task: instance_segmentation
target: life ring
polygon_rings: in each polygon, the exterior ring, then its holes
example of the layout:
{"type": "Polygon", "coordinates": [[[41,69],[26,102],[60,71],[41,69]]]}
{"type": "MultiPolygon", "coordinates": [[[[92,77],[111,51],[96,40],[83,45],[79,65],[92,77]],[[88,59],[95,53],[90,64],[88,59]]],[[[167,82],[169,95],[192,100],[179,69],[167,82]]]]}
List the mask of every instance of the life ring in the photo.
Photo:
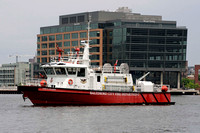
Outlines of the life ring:
{"type": "Polygon", "coordinates": [[[71,79],[69,79],[68,82],[69,85],[72,85],[73,84],[73,80],[71,79]]]}

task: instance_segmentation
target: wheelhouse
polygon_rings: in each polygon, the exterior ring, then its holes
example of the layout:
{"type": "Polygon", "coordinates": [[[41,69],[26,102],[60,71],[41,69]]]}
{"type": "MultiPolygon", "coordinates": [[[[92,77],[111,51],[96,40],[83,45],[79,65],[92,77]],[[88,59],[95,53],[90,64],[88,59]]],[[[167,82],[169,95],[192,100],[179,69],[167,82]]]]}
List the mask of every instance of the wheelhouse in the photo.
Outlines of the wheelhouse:
{"type": "Polygon", "coordinates": [[[75,77],[73,76],[80,77],[84,77],[86,76],[87,68],[88,67],[70,67],[64,66],[66,67],[59,67],[56,66],[52,67],[45,67],[43,68],[45,73],[47,76],[53,76],[51,75],[56,76],[54,75],[62,76],[70,76],[68,77],[72,76],[75,77]]]}

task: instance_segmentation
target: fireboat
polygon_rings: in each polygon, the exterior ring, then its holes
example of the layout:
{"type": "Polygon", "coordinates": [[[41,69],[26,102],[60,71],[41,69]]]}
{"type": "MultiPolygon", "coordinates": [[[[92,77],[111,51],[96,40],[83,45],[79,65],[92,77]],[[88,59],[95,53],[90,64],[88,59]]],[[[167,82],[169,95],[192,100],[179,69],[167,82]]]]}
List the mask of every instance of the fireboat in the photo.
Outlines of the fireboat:
{"type": "Polygon", "coordinates": [[[161,86],[159,87],[150,81],[142,81],[149,73],[149,72],[140,78],[136,80],[136,84],[133,83],[132,76],[129,72],[129,68],[128,64],[124,63],[117,67],[117,60],[113,67],[108,63],[104,64],[102,68],[90,66],[89,51],[89,23],[88,25],[88,40],[81,41],[81,43],[84,48],[82,55],[79,48],[76,48],[75,53],[70,53],[67,57],[62,57],[63,50],[57,46],[57,50],[60,56],[52,58],[51,62],[41,66],[44,70],[46,77],[45,79],[30,80],[26,82],[22,85],[18,86],[18,91],[22,93],[24,100],[28,98],[35,105],[43,106],[70,105],[74,106],[89,105],[173,105],[176,103],[171,101],[171,95],[167,86],[161,86]]]}

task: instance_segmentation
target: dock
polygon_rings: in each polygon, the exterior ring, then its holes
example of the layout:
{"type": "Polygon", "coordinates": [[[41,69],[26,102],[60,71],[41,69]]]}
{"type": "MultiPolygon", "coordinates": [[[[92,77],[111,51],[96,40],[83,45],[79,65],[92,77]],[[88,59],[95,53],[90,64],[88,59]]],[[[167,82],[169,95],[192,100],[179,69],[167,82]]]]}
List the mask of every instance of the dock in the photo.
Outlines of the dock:
{"type": "Polygon", "coordinates": [[[173,89],[171,90],[170,91],[171,95],[199,95],[199,90],[192,90],[194,89],[187,90],[177,89],[173,89]]]}
{"type": "Polygon", "coordinates": [[[18,92],[16,87],[8,88],[1,87],[0,90],[0,94],[21,94],[21,92],[18,92]]]}

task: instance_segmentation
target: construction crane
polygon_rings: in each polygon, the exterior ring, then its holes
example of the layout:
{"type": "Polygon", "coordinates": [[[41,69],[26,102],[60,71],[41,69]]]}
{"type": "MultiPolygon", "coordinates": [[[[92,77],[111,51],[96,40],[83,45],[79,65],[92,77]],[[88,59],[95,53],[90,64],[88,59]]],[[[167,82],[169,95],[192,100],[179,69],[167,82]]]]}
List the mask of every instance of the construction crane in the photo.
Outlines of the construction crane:
{"type": "Polygon", "coordinates": [[[9,55],[10,59],[12,57],[16,57],[16,63],[18,63],[19,57],[25,57],[30,56],[34,57],[36,55],[21,55],[15,54],[17,55],[9,55]]]}

